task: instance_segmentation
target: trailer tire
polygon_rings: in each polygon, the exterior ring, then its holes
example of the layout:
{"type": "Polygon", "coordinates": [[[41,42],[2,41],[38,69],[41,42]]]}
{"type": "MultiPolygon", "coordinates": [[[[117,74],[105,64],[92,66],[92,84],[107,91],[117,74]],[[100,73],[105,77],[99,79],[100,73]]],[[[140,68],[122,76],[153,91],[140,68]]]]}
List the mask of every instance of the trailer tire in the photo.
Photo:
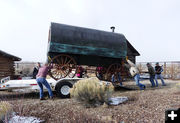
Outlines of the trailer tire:
{"type": "Polygon", "coordinates": [[[69,82],[65,81],[63,82],[59,82],[56,86],[56,92],[59,97],[64,98],[70,98],[70,87],[71,89],[73,85],[69,82]]]}

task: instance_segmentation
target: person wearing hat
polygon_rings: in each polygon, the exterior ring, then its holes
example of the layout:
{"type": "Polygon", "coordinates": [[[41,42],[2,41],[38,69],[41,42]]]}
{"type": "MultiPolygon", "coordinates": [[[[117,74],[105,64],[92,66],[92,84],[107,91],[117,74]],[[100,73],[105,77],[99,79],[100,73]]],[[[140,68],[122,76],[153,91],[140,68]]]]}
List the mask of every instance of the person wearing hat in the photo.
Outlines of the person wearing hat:
{"type": "Polygon", "coordinates": [[[154,78],[155,80],[155,71],[153,67],[152,67],[150,63],[148,63],[146,64],[148,68],[148,72],[150,76],[149,80],[150,80],[152,86],[150,87],[155,87],[154,78]]]}
{"type": "Polygon", "coordinates": [[[160,67],[158,62],[157,61],[155,68],[155,75],[156,87],[158,87],[158,79],[157,81],[158,77],[160,80],[161,78],[162,86],[166,86],[166,85],[161,74],[163,70],[161,66],[160,67]]]}

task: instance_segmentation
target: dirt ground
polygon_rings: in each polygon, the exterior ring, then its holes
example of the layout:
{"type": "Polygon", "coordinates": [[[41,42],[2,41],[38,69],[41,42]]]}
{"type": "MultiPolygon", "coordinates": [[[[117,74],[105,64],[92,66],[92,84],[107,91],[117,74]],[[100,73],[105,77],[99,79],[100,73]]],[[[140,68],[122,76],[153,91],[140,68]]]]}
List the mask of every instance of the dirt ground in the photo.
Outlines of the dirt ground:
{"type": "MultiPolygon", "coordinates": [[[[147,80],[141,82],[147,85],[147,89],[143,91],[138,90],[128,91],[118,91],[114,92],[113,97],[120,96],[126,96],[130,99],[126,103],[116,106],[110,106],[104,105],[94,108],[89,108],[85,107],[83,103],[78,102],[73,99],[60,99],[57,97],[53,100],[48,100],[40,101],[38,98],[38,93],[25,94],[21,93],[9,92],[0,91],[0,96],[1,100],[8,100],[14,107],[14,111],[18,112],[19,115],[30,116],[34,116],[39,118],[45,122],[50,123],[79,123],[83,122],[96,123],[120,123],[118,122],[131,123],[133,122],[138,123],[164,123],[165,119],[165,110],[172,108],[180,108],[180,88],[177,87],[177,85],[180,81],[166,80],[167,86],[161,86],[161,82],[159,80],[159,87],[151,88],[150,82],[147,80]]],[[[123,84],[130,87],[137,88],[135,85],[135,82],[127,82],[123,84]]]]}

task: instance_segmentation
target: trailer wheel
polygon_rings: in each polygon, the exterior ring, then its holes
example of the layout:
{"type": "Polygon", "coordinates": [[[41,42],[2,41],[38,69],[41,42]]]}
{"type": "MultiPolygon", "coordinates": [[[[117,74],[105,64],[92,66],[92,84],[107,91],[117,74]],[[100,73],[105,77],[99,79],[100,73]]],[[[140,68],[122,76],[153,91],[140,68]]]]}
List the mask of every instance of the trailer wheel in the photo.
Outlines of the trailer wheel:
{"type": "Polygon", "coordinates": [[[56,92],[59,97],[64,98],[70,98],[70,87],[71,89],[73,85],[69,82],[65,81],[63,82],[59,82],[56,86],[56,92]]]}

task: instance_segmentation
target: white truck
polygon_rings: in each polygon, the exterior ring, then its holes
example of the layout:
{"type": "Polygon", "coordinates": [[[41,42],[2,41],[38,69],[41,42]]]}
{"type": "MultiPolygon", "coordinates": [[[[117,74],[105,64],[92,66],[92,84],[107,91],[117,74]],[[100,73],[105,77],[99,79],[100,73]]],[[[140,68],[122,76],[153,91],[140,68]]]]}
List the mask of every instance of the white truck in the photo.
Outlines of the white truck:
{"type": "MultiPolygon", "coordinates": [[[[39,87],[35,79],[31,79],[17,80],[10,80],[10,78],[8,77],[1,79],[0,84],[0,90],[6,90],[11,91],[16,89],[20,89],[27,90],[32,92],[33,91],[39,91],[39,87]]],[[[59,97],[64,98],[69,98],[70,96],[70,88],[72,88],[73,84],[77,82],[79,80],[83,78],[63,78],[57,81],[53,79],[47,79],[47,80],[50,85],[52,89],[52,91],[55,91],[59,97]]],[[[46,90],[47,90],[45,86],[44,88],[46,90]]]]}

